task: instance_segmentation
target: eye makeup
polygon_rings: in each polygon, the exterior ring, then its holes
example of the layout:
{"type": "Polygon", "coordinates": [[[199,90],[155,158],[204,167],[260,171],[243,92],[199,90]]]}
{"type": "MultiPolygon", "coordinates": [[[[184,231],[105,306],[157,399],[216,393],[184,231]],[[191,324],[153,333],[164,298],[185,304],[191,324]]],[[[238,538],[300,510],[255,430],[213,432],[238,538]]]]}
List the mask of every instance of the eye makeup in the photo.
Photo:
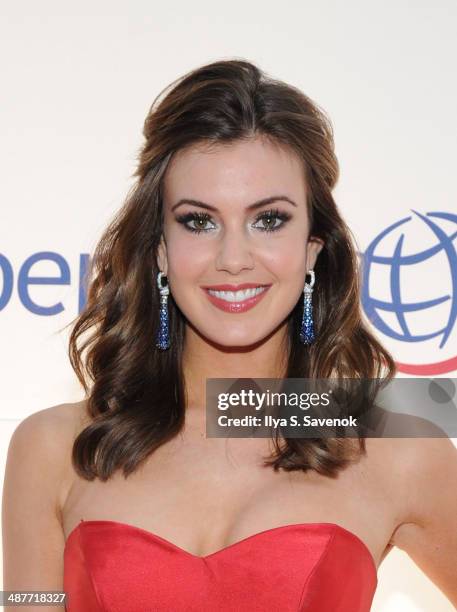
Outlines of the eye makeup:
{"type": "MultiPolygon", "coordinates": [[[[256,224],[260,221],[269,223],[278,221],[282,222],[278,225],[273,225],[255,228],[267,233],[278,231],[291,219],[291,215],[276,208],[261,213],[256,217],[255,222],[256,224]]],[[[193,222],[203,225],[212,220],[211,216],[207,213],[197,212],[191,212],[176,216],[176,221],[181,224],[188,231],[199,234],[199,233],[211,231],[211,229],[207,229],[203,227],[191,227],[188,223],[193,222]]]]}

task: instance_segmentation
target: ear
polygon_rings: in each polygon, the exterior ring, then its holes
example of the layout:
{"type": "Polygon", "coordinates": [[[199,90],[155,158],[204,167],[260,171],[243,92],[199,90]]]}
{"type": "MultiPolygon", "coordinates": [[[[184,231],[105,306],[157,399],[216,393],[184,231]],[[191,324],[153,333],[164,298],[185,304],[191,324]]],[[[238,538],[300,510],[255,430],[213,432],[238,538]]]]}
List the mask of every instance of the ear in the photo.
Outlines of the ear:
{"type": "Polygon", "coordinates": [[[167,251],[166,244],[163,234],[162,234],[159,245],[157,251],[157,262],[159,270],[160,271],[167,275],[168,269],[167,251]]]}
{"type": "Polygon", "coordinates": [[[306,255],[306,267],[307,271],[312,270],[314,267],[318,256],[325,244],[323,240],[317,237],[311,236],[308,239],[306,255]]]}

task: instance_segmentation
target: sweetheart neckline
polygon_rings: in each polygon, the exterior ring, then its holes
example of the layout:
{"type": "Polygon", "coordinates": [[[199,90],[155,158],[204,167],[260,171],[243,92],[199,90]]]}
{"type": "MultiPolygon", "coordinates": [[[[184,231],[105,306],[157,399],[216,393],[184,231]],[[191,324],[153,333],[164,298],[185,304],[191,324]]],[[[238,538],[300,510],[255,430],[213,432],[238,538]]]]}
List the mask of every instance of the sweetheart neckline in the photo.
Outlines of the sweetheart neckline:
{"type": "Polygon", "coordinates": [[[204,561],[221,554],[231,548],[240,546],[249,540],[262,536],[269,533],[290,528],[307,527],[316,528],[320,526],[326,526],[336,530],[350,537],[365,553],[369,559],[377,582],[377,566],[373,555],[365,542],[355,533],[336,523],[328,522],[318,522],[296,523],[279,526],[263,530],[245,537],[222,548],[206,555],[201,556],[190,552],[157,534],[135,525],[114,520],[102,519],[85,520],[81,519],[79,523],[70,531],[65,542],[64,549],[66,549],[69,541],[83,525],[104,524],[114,526],[120,526],[146,535],[154,540],[159,540],[165,543],[181,553],[196,559],[204,561]]]}

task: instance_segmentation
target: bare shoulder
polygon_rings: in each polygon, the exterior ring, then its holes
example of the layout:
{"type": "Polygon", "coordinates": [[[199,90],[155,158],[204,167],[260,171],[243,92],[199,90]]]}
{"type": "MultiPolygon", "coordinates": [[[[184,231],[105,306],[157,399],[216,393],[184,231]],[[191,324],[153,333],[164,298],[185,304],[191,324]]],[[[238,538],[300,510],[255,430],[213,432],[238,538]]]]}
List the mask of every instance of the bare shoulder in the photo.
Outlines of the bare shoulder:
{"type": "Polygon", "coordinates": [[[40,474],[47,474],[46,483],[50,486],[55,485],[55,493],[58,507],[59,501],[63,496],[67,481],[71,478],[71,453],[74,440],[78,434],[90,421],[86,411],[86,400],[78,402],[61,404],[40,410],[29,415],[19,423],[12,435],[9,443],[7,461],[13,477],[17,471],[24,471],[32,478],[35,470],[40,470],[40,474]]]}
{"type": "Polygon", "coordinates": [[[86,412],[87,400],[82,400],[78,402],[60,404],[40,410],[31,414],[21,421],[15,430],[13,436],[26,431],[31,432],[37,428],[43,431],[49,429],[61,429],[63,434],[67,429],[70,433],[72,429],[84,424],[85,420],[89,420],[86,412]]]}
{"type": "MultiPolygon", "coordinates": [[[[457,501],[457,448],[453,441],[447,437],[435,438],[400,438],[392,441],[391,447],[395,452],[394,456],[397,463],[399,495],[403,517],[403,523],[424,526],[436,520],[437,516],[441,513],[457,509],[455,505],[457,501]]],[[[408,531],[400,526],[396,534],[395,543],[399,546],[408,531]]]]}
{"type": "Polygon", "coordinates": [[[384,453],[386,461],[386,469],[392,470],[391,484],[396,506],[397,518],[397,526],[391,538],[391,543],[406,552],[410,557],[450,600],[453,604],[457,604],[457,569],[455,562],[457,555],[457,448],[454,442],[447,437],[432,437],[424,438],[410,438],[380,439],[371,442],[371,446],[380,460],[384,453]]]}
{"type": "Polygon", "coordinates": [[[436,510],[436,503],[429,498],[431,493],[439,494],[441,489],[450,485],[453,478],[457,478],[457,447],[450,438],[444,436],[438,437],[378,438],[366,438],[367,464],[370,477],[382,483],[384,491],[391,495],[398,524],[395,541],[397,545],[400,541],[401,525],[409,523],[421,523],[427,520],[427,511],[436,510]]]}
{"type": "Polygon", "coordinates": [[[29,448],[32,444],[36,452],[43,457],[55,458],[54,453],[65,452],[68,448],[68,444],[73,441],[77,434],[90,420],[86,412],[86,400],[78,402],[61,404],[46,408],[31,414],[20,422],[12,434],[10,446],[29,448]]]}
{"type": "Polygon", "coordinates": [[[71,456],[74,438],[87,421],[84,401],[50,407],[31,414],[20,422],[12,434],[8,447],[2,499],[2,517],[4,588],[11,590],[30,588],[47,590],[60,589],[62,583],[64,538],[61,520],[62,501],[74,477],[71,456]]]}

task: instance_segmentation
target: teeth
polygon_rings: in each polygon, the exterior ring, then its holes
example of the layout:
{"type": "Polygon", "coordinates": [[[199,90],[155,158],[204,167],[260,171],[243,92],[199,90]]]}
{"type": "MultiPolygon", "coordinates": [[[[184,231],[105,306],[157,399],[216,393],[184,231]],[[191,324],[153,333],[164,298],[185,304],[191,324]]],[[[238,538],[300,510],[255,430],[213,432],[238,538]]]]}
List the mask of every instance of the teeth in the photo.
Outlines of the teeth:
{"type": "Polygon", "coordinates": [[[208,292],[212,295],[229,302],[239,302],[254,297],[264,291],[267,287],[259,287],[236,291],[237,292],[229,291],[218,291],[209,289],[208,292]]]}

